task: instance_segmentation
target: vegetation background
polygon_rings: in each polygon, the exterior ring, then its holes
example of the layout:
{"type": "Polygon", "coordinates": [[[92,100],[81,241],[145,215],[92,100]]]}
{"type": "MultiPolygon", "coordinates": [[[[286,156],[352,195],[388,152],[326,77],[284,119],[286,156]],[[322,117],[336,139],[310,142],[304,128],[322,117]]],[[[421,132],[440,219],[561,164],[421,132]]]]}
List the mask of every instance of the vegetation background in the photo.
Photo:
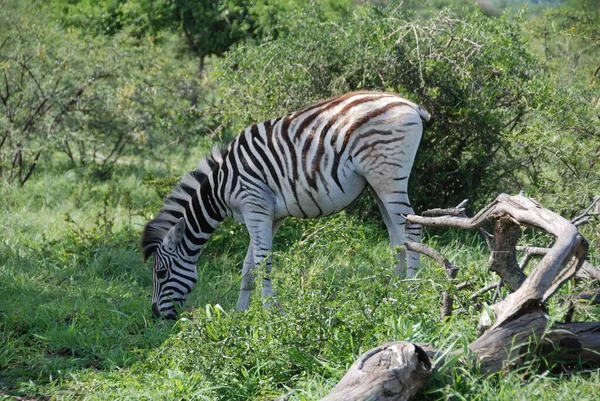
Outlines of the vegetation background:
{"type": "MultiPolygon", "coordinates": [[[[473,282],[469,290],[456,291],[439,267],[426,260],[417,279],[403,280],[391,275],[394,260],[382,222],[368,195],[345,212],[326,219],[285,222],[274,244],[274,286],[287,314],[263,310],[257,296],[248,312],[232,313],[247,239],[244,227],[228,221],[217,230],[198,264],[200,280],[188,303],[188,311],[175,324],[154,320],[150,310],[152,275],[150,266],[142,263],[138,250],[139,234],[174,184],[216,142],[229,140],[247,124],[270,118],[334,94],[361,89],[394,91],[425,106],[435,117],[427,128],[409,184],[416,208],[449,207],[469,197],[473,211],[501,193],[523,191],[566,217],[574,216],[600,194],[600,2],[594,0],[538,1],[496,0],[362,1],[340,0],[57,0],[35,1],[0,0],[0,379],[0,399],[182,399],[267,400],[289,392],[290,400],[315,400],[328,392],[360,353],[383,342],[402,339],[428,343],[444,349],[464,347],[474,338],[477,317],[494,294],[470,301],[471,292],[495,280],[486,270],[486,247],[476,236],[445,230],[428,230],[424,239],[461,266],[457,280],[473,282]],[[439,321],[440,293],[453,291],[457,308],[451,320],[439,321]]],[[[600,372],[584,364],[571,370],[535,357],[536,344],[531,344],[532,360],[517,369],[482,379],[476,366],[449,360],[423,393],[421,399],[524,399],[599,400],[600,372]]],[[[600,226],[596,220],[583,228],[595,265],[600,242],[600,226]]],[[[562,319],[572,284],[552,303],[551,316],[562,319]]],[[[599,307],[583,305],[576,319],[600,321],[599,307]]],[[[550,239],[525,232],[524,242],[545,245],[550,239]]],[[[587,289],[599,284],[578,283],[587,289]]]]}

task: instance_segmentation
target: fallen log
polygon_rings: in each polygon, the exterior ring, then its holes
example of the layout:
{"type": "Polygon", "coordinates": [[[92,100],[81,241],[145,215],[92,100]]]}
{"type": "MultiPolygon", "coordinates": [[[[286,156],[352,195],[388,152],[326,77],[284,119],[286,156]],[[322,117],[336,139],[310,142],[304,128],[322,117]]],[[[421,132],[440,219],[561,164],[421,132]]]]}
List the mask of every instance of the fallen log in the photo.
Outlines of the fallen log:
{"type": "Polygon", "coordinates": [[[360,356],[347,373],[330,393],[320,401],[360,401],[364,400],[381,401],[387,400],[392,401],[404,401],[409,400],[420,391],[432,373],[432,364],[426,352],[418,345],[408,342],[402,342],[389,343],[370,350],[360,356]]]}
{"type": "MultiPolygon", "coordinates": [[[[574,277],[584,264],[588,249],[587,241],[581,236],[575,223],[581,224],[583,217],[569,221],[521,194],[514,196],[502,195],[472,218],[465,216],[460,208],[436,210],[423,216],[409,215],[406,222],[435,227],[454,227],[481,231],[484,224],[491,222],[495,224],[494,236],[485,236],[491,251],[488,269],[497,273],[511,292],[504,300],[487,308],[482,315],[478,329],[481,336],[467,347],[485,375],[518,365],[533,351],[543,357],[570,364],[592,363],[600,366],[600,322],[558,323],[550,324],[545,302],[565,283],[574,277]],[[535,254],[543,257],[526,277],[516,259],[517,243],[520,232],[519,226],[533,227],[556,237],[554,245],[535,254]],[[440,215],[446,210],[449,215],[440,215]]],[[[382,345],[363,354],[339,383],[322,401],[351,400],[410,400],[423,386],[434,368],[430,358],[443,353],[430,347],[401,342],[382,345]]],[[[406,248],[432,257],[445,267],[449,276],[458,269],[438,252],[428,247],[407,242],[406,248]]],[[[453,357],[459,356],[461,351],[444,353],[453,357]]],[[[598,294],[594,293],[589,298],[595,301],[598,294]]],[[[595,272],[586,265],[592,278],[595,272]]],[[[583,216],[587,217],[590,213],[587,209],[583,216]]]]}

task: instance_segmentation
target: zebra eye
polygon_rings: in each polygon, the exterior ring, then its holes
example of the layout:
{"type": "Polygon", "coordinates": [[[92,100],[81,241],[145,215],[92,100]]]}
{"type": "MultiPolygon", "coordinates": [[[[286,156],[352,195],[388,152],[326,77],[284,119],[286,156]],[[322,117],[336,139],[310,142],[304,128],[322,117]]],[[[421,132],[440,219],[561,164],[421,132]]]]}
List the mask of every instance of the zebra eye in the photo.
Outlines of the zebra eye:
{"type": "Polygon", "coordinates": [[[161,279],[165,278],[167,273],[167,269],[165,268],[159,268],[157,269],[156,270],[156,274],[157,278],[161,279]]]}

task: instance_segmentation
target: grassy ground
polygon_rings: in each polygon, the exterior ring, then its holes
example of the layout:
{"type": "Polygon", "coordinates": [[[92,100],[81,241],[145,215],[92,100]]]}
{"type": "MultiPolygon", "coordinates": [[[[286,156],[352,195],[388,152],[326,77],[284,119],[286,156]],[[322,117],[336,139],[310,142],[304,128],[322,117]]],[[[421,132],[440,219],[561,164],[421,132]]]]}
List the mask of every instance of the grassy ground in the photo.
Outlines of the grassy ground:
{"type": "MultiPolygon", "coordinates": [[[[61,168],[37,176],[24,188],[2,188],[0,218],[0,398],[22,397],[46,399],[182,399],[265,400],[289,392],[292,400],[314,400],[324,395],[341,377],[359,353],[383,342],[402,339],[429,343],[441,348],[461,348],[474,338],[476,321],[484,302],[491,302],[489,294],[474,302],[468,299],[474,290],[493,280],[484,270],[488,254],[478,238],[454,232],[429,232],[428,243],[438,248],[461,267],[458,280],[474,282],[469,290],[456,293],[456,314],[449,322],[439,322],[440,293],[449,287],[440,268],[427,260],[418,279],[401,280],[391,275],[393,260],[384,230],[377,220],[363,221],[344,213],[329,219],[286,222],[277,237],[274,252],[274,284],[278,299],[287,312],[284,316],[275,310],[263,311],[257,295],[247,313],[232,313],[248,236],[242,226],[228,222],[218,229],[199,262],[199,283],[188,302],[189,310],[176,324],[156,321],[150,313],[151,269],[142,263],[138,251],[138,236],[145,222],[158,208],[169,168],[132,169],[124,166],[106,181],[88,172],[61,168]]],[[[600,373],[594,370],[574,372],[542,369],[541,361],[534,359],[517,370],[482,379],[475,366],[450,362],[425,391],[421,399],[533,400],[537,399],[590,400],[600,399],[600,373]]],[[[600,321],[600,311],[587,307],[577,317],[600,321]]],[[[558,300],[551,313],[558,319],[564,311],[558,300]]],[[[192,167],[193,161],[178,165],[192,167]]]]}

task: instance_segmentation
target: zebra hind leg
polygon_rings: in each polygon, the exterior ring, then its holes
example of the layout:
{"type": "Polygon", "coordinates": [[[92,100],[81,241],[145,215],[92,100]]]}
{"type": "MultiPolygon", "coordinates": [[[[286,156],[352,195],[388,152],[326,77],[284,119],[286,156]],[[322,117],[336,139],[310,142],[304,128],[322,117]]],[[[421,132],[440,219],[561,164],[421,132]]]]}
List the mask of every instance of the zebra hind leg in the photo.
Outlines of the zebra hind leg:
{"type": "Polygon", "coordinates": [[[373,195],[377,203],[385,224],[387,229],[390,240],[392,251],[395,252],[396,264],[394,272],[399,275],[403,275],[405,266],[406,253],[403,247],[399,248],[398,249],[398,245],[402,244],[403,242],[398,236],[391,219],[386,209],[384,204],[373,190],[373,195]]]}
{"type": "Polygon", "coordinates": [[[407,223],[404,216],[414,213],[409,201],[406,190],[402,188],[396,188],[392,185],[383,185],[378,188],[374,188],[375,198],[377,202],[388,231],[392,247],[395,252],[399,246],[400,248],[396,255],[397,261],[395,272],[400,275],[410,277],[414,276],[420,264],[420,256],[417,252],[407,251],[402,245],[408,240],[417,242],[421,242],[421,227],[417,225],[407,223]]]}
{"type": "MultiPolygon", "coordinates": [[[[405,230],[407,239],[411,241],[420,243],[422,239],[422,226],[417,224],[413,224],[405,223],[405,230]]],[[[407,273],[408,277],[413,277],[416,273],[420,265],[420,254],[417,252],[407,251],[407,255],[408,267],[407,273]]],[[[411,208],[411,212],[408,214],[414,214],[414,212],[411,208]]]]}

